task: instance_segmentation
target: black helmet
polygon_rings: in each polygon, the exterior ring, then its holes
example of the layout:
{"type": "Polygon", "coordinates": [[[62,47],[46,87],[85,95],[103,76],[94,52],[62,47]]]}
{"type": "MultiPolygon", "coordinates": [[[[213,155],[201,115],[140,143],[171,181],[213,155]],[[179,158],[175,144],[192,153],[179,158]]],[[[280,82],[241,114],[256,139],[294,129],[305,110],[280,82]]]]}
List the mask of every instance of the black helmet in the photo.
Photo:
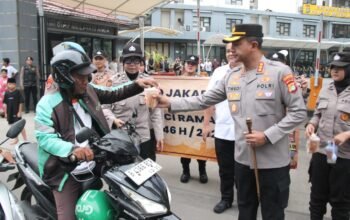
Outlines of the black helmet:
{"type": "Polygon", "coordinates": [[[95,68],[92,64],[91,66],[91,61],[86,54],[78,50],[74,49],[68,49],[57,53],[51,60],[51,65],[53,69],[53,77],[56,83],[58,83],[59,87],[65,89],[73,87],[74,81],[71,76],[72,73],[75,72],[82,75],[90,75],[97,70],[95,68]]]}
{"type": "Polygon", "coordinates": [[[143,58],[142,54],[142,50],[139,44],[133,42],[129,42],[131,43],[126,44],[123,49],[121,58],[120,58],[122,62],[125,58],[132,57],[139,57],[141,59],[143,58]]]}

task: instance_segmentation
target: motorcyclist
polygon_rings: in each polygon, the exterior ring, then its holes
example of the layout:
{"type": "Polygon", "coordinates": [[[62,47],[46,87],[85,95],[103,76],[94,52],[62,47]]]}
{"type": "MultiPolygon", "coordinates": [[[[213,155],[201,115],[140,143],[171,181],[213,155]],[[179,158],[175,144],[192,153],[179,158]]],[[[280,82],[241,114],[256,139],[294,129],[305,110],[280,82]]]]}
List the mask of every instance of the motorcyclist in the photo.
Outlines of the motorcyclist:
{"type": "Polygon", "coordinates": [[[94,155],[87,143],[78,143],[74,135],[84,126],[91,128],[101,136],[105,135],[110,131],[101,108],[101,104],[107,104],[116,102],[143,92],[143,88],[151,86],[157,86],[156,81],[149,79],[138,79],[113,88],[108,88],[88,84],[91,79],[91,75],[95,70],[90,60],[83,50],[68,42],[63,48],[68,48],[56,53],[52,59],[51,64],[53,71],[52,75],[54,80],[59,86],[58,90],[47,94],[41,98],[36,109],[35,126],[36,124],[35,132],[39,147],[39,169],[40,175],[44,182],[52,188],[57,210],[57,220],[75,220],[75,205],[78,198],[82,192],[81,183],[76,181],[62,165],[63,161],[73,155],[80,161],[93,161],[94,155]]]}

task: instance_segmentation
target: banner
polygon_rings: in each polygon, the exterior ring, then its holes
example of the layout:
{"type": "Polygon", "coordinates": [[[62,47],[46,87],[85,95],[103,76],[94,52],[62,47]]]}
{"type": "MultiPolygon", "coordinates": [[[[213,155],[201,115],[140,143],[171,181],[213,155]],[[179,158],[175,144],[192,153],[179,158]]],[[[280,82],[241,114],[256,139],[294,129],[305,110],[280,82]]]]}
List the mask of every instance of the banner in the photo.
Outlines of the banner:
{"type": "MultiPolygon", "coordinates": [[[[212,132],[210,137],[207,138],[206,143],[202,139],[204,116],[202,111],[174,113],[169,113],[165,108],[164,113],[164,148],[163,152],[158,152],[162,154],[172,155],[190,158],[208,160],[216,160],[214,141],[213,135],[214,133],[214,119],[211,117],[210,124],[212,132]]],[[[164,95],[171,97],[186,97],[197,96],[205,92],[209,81],[209,77],[186,77],[164,76],[156,76],[154,77],[164,91],[164,95]]]]}
{"type": "Polygon", "coordinates": [[[348,8],[341,8],[325,6],[321,6],[308,4],[304,4],[303,7],[303,14],[312,15],[319,15],[323,14],[323,16],[335,17],[344,18],[350,18],[350,9],[348,8]]]}

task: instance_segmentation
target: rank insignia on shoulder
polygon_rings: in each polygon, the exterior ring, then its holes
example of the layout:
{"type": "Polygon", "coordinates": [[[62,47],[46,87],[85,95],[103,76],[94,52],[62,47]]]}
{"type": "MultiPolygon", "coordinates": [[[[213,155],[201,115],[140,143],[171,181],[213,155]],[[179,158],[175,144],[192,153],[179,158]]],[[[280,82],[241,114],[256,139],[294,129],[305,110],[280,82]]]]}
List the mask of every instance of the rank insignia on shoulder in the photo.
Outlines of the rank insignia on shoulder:
{"type": "Polygon", "coordinates": [[[288,92],[291,93],[295,93],[297,91],[297,87],[298,88],[293,75],[294,74],[290,73],[283,77],[283,81],[284,83],[288,88],[288,92]]]}
{"type": "Polygon", "coordinates": [[[350,118],[349,114],[345,113],[343,113],[340,115],[340,119],[343,121],[348,121],[350,118]]]}
{"type": "Polygon", "coordinates": [[[261,73],[260,74],[264,72],[264,62],[259,62],[257,70],[257,73],[261,73]]]}

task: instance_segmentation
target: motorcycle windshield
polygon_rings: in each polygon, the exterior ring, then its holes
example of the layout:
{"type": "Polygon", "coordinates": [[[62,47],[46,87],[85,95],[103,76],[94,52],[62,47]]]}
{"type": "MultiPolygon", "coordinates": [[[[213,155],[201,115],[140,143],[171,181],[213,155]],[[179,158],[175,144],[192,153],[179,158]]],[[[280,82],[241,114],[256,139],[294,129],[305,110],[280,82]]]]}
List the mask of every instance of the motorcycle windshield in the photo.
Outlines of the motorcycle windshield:
{"type": "Polygon", "coordinates": [[[108,146],[108,151],[109,151],[117,155],[123,155],[136,156],[138,155],[138,151],[134,143],[134,140],[128,135],[127,131],[120,129],[115,129],[117,130],[113,130],[102,138],[101,140],[110,142],[105,146],[108,146]]]}

